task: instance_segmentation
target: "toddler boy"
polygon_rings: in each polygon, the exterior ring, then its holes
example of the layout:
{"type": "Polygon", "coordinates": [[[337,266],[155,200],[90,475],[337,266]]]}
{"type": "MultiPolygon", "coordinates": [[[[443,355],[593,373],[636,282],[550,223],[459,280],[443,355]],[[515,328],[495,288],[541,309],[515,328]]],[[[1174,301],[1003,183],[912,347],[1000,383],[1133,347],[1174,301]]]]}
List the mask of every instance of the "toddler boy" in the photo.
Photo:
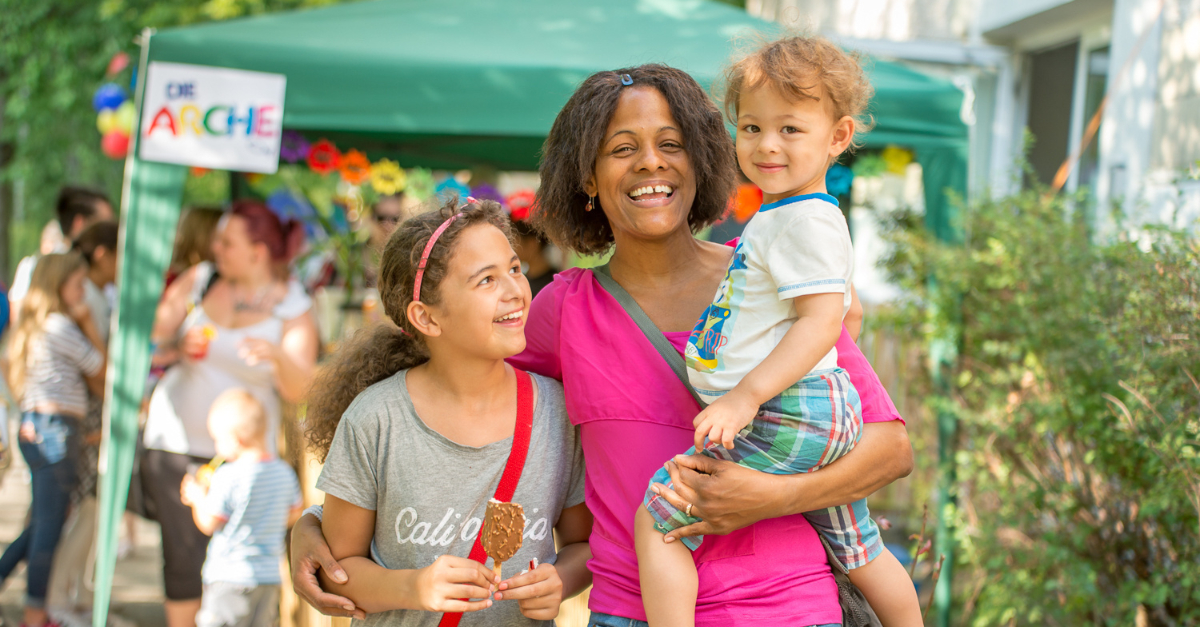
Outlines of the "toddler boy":
{"type": "Polygon", "coordinates": [[[283,554],[286,529],[299,517],[302,504],[298,481],[291,467],[271,454],[266,445],[267,418],[260,402],[242,388],[223,392],[214,402],[209,412],[208,425],[218,456],[227,460],[214,471],[208,484],[191,475],[185,476],[181,488],[183,503],[191,506],[196,527],[212,537],[202,571],[203,591],[200,610],[196,619],[197,627],[273,627],[277,625],[280,588],[280,560],[283,554]]]}

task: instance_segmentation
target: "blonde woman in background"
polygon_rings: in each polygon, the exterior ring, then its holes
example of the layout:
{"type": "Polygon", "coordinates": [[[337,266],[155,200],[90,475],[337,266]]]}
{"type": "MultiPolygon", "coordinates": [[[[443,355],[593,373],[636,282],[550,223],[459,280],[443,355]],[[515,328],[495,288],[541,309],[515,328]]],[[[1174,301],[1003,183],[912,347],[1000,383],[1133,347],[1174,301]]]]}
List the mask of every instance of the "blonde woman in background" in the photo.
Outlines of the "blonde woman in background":
{"type": "Polygon", "coordinates": [[[85,301],[84,283],[87,279],[87,267],[80,254],[50,254],[41,258],[33,270],[27,295],[21,301],[20,321],[14,328],[9,347],[8,380],[22,411],[19,445],[32,476],[31,516],[27,527],[0,557],[0,582],[7,578],[21,560],[27,560],[27,595],[23,624],[28,627],[40,627],[48,622],[45,605],[52,560],[61,535],[77,473],[76,461],[80,446],[80,422],[86,413],[88,389],[100,395],[104,384],[105,349],[85,301]]]}
{"type": "Polygon", "coordinates": [[[186,210],[181,217],[177,230],[171,263],[168,268],[164,289],[169,286],[186,270],[201,263],[214,261],[212,246],[217,227],[223,213],[220,209],[207,207],[195,207],[186,210]]]}

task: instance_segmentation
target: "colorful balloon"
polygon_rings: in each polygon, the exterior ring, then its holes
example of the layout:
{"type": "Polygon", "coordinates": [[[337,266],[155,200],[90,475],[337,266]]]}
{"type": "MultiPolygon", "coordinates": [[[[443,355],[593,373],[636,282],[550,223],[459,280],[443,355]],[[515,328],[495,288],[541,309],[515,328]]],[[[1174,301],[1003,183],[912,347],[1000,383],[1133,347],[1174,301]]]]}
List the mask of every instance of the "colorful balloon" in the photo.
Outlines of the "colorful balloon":
{"type": "Polygon", "coordinates": [[[116,109],[115,115],[117,128],[121,130],[127,135],[131,134],[136,121],[137,111],[132,101],[127,100],[116,109]]]}
{"type": "Polygon", "coordinates": [[[93,107],[95,111],[99,112],[104,109],[116,109],[127,99],[124,91],[121,87],[114,83],[104,83],[95,93],[93,99],[93,107]]]}
{"type": "Polygon", "coordinates": [[[101,146],[103,153],[107,156],[113,159],[121,159],[126,158],[130,144],[130,135],[121,132],[118,128],[107,133],[102,137],[101,146]]]}
{"type": "Polygon", "coordinates": [[[97,118],[97,127],[102,136],[117,128],[117,112],[112,109],[102,109],[97,118]]]}
{"type": "Polygon", "coordinates": [[[130,62],[130,57],[128,53],[122,51],[117,53],[111,58],[106,71],[106,76],[110,77],[114,76],[129,66],[130,62]]]}

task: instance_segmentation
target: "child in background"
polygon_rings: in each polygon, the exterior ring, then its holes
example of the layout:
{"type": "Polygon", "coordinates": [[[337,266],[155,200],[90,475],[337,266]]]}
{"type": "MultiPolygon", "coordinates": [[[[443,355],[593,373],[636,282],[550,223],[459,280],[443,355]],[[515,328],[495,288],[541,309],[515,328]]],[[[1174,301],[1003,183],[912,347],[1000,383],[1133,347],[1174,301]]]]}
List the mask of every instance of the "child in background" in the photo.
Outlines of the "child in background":
{"type": "Polygon", "coordinates": [[[302,504],[298,481],[291,467],[271,454],[266,444],[267,418],[262,404],[244,389],[231,389],[220,395],[210,409],[208,424],[218,455],[227,461],[212,473],[207,486],[203,477],[185,476],[181,488],[183,504],[191,506],[197,528],[212,537],[202,572],[204,586],[200,610],[196,618],[197,627],[273,627],[278,624],[280,585],[280,560],[283,554],[286,529],[299,517],[302,504]]]}
{"type": "MultiPolygon", "coordinates": [[[[733,65],[727,73],[726,105],[737,128],[736,151],[741,170],[763,191],[765,203],[747,225],[718,293],[694,330],[686,350],[690,383],[706,406],[696,418],[695,448],[688,450],[776,475],[815,471],[850,452],[862,434],[860,401],[847,373],[838,367],[835,345],[850,304],[853,251],[845,219],[825,186],[826,170],[852,145],[872,89],[857,59],[822,38],[791,37],[770,43],[733,65]]],[[[661,534],[699,522],[689,505],[681,512],[659,494],[657,484],[671,486],[668,472],[658,470],[637,513],[636,543],[643,596],[650,626],[693,625],[698,577],[691,553],[703,538],[686,536],[680,544],[664,543],[661,534]]],[[[886,627],[922,625],[915,589],[901,565],[884,547],[864,501],[804,514],[827,541],[886,627]]]]}

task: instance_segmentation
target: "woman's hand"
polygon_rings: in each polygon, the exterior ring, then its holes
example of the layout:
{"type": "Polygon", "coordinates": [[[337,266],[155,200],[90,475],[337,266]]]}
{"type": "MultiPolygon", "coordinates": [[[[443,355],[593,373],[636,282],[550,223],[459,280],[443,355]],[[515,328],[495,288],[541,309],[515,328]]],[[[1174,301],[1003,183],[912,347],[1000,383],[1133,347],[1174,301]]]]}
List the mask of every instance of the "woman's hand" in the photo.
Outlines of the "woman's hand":
{"type": "Polygon", "coordinates": [[[185,331],[178,344],[178,348],[188,359],[195,360],[203,359],[207,354],[209,344],[211,340],[211,331],[206,331],[204,327],[194,326],[185,331]]]}
{"type": "Polygon", "coordinates": [[[327,576],[336,582],[343,583],[348,581],[347,575],[332,555],[323,535],[320,522],[313,515],[305,515],[300,518],[291,530],[290,560],[293,588],[296,593],[321,613],[330,616],[365,618],[366,614],[347,598],[338,595],[330,594],[322,590],[316,576],[318,569],[324,570],[327,576]]]}
{"type": "Polygon", "coordinates": [[[255,366],[261,363],[276,365],[282,355],[282,350],[279,345],[270,342],[266,340],[255,338],[245,338],[238,345],[238,356],[250,366],[255,366]]]}
{"type": "Polygon", "coordinates": [[[449,555],[441,555],[430,565],[417,571],[416,584],[417,606],[422,610],[434,612],[471,612],[484,609],[492,605],[491,595],[496,576],[482,564],[473,560],[449,555]],[[468,599],[479,599],[472,602],[468,599]]]}
{"type": "Polygon", "coordinates": [[[500,583],[497,592],[493,597],[497,600],[517,600],[522,614],[527,618],[533,620],[552,620],[557,617],[563,598],[563,583],[554,565],[550,564],[541,564],[535,569],[500,583]]]}
{"type": "Polygon", "coordinates": [[[817,471],[790,475],[772,475],[745,468],[731,462],[716,460],[701,455],[677,456],[666,465],[674,487],[674,492],[661,485],[655,485],[656,491],[679,509],[684,510],[692,503],[692,514],[703,521],[671,532],[664,537],[669,541],[692,535],[723,535],[765,519],[822,509],[854,502],[909,474],[913,468],[912,450],[904,424],[898,420],[864,424],[861,440],[851,452],[817,471]]]}
{"type": "Polygon", "coordinates": [[[698,535],[724,535],[764,519],[776,516],[774,500],[777,492],[764,485],[764,480],[770,481],[774,476],[740,466],[734,463],[698,455],[678,455],[665,465],[672,479],[674,491],[661,484],[655,484],[653,490],[682,512],[691,504],[691,513],[702,521],[672,531],[665,536],[665,541],[675,541],[683,537],[698,535]]]}
{"type": "Polygon", "coordinates": [[[20,440],[30,443],[37,443],[41,441],[40,437],[33,422],[25,421],[21,423],[18,433],[20,440]]]}
{"type": "Polygon", "coordinates": [[[69,308],[68,315],[75,323],[81,327],[88,324],[95,324],[92,318],[90,309],[86,302],[82,301],[69,308]]]}

